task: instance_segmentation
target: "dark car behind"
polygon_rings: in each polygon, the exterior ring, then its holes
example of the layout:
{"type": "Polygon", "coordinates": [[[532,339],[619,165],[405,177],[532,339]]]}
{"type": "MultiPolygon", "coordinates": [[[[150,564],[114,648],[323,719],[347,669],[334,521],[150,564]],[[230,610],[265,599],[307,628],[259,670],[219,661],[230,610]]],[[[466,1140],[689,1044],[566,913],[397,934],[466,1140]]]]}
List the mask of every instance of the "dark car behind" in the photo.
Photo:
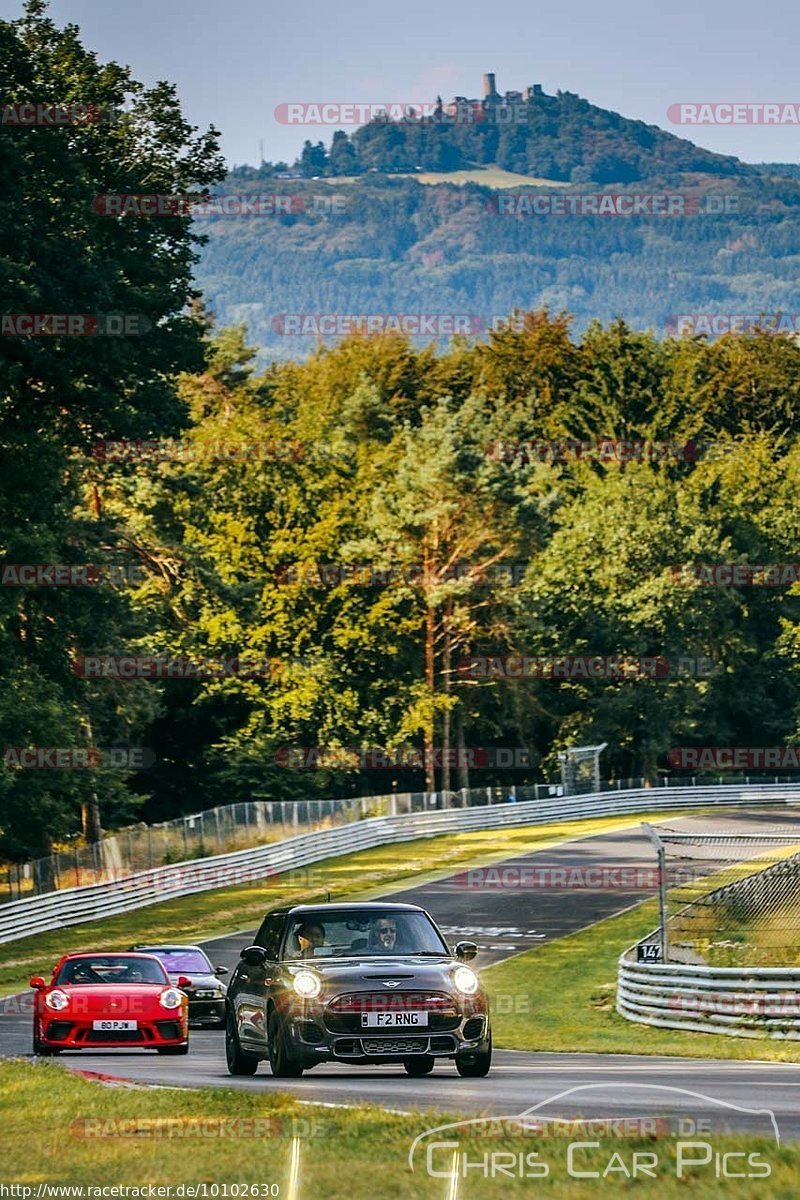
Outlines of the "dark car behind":
{"type": "Polygon", "coordinates": [[[197,945],[158,945],[136,946],[130,949],[156,956],[164,965],[173,983],[180,976],[189,976],[192,984],[183,988],[189,998],[189,1020],[191,1025],[221,1029],[225,1026],[227,988],[218,976],[227,974],[227,968],[220,966],[214,967],[204,951],[197,945]]]}

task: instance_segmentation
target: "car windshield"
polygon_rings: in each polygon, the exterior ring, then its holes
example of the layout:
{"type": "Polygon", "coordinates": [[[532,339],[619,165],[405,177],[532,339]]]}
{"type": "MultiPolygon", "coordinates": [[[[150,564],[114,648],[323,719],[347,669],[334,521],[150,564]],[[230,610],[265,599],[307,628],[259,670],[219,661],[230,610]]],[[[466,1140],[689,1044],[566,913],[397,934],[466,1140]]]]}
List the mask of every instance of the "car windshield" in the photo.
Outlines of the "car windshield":
{"type": "Polygon", "coordinates": [[[56,980],[57,984],[89,985],[130,984],[140,983],[165,985],[169,983],[169,979],[164,969],[158,961],[140,957],[119,955],[117,956],[89,956],[69,960],[63,964],[56,980]]]}
{"type": "Polygon", "coordinates": [[[382,911],[377,909],[369,911],[308,912],[290,919],[284,953],[285,958],[303,959],[333,957],[398,955],[448,955],[449,951],[428,916],[422,912],[382,911]]]}
{"type": "Polygon", "coordinates": [[[190,973],[199,974],[213,974],[213,967],[202,951],[195,949],[158,949],[148,950],[147,953],[152,953],[161,961],[170,974],[190,973]]]}

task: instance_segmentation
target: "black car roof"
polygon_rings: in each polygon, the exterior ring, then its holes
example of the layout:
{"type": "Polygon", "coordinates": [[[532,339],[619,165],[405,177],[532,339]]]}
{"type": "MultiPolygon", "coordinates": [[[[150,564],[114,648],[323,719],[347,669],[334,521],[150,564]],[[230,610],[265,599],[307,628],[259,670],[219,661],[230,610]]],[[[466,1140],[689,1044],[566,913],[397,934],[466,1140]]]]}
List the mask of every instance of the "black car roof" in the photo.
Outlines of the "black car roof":
{"type": "Polygon", "coordinates": [[[339,902],[335,903],[305,904],[294,906],[288,910],[288,914],[324,911],[328,912],[343,911],[351,912],[356,911],[363,911],[367,913],[379,911],[384,912],[390,911],[405,912],[426,912],[419,906],[405,903],[393,902],[339,902]]]}

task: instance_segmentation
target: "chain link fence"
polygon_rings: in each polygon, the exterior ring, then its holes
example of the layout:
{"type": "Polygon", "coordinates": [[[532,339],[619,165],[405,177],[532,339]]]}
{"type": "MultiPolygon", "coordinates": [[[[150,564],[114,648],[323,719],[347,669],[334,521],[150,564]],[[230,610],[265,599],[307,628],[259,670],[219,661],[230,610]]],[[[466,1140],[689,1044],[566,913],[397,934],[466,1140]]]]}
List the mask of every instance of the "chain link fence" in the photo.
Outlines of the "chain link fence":
{"type": "Polygon", "coordinates": [[[640,959],[716,967],[800,966],[800,822],[754,832],[688,832],[660,826],[647,829],[658,853],[661,914],[659,930],[641,945],[639,952],[640,959]]]}
{"type": "Polygon", "coordinates": [[[99,842],[89,843],[79,840],[49,856],[22,863],[0,864],[0,903],[74,887],[120,879],[139,871],[257,846],[360,819],[539,798],[563,794],[560,785],[535,785],[516,788],[480,788],[448,793],[398,793],[377,797],[360,797],[332,800],[283,801],[248,801],[207,810],[151,825],[139,824],[108,833],[99,842]]]}

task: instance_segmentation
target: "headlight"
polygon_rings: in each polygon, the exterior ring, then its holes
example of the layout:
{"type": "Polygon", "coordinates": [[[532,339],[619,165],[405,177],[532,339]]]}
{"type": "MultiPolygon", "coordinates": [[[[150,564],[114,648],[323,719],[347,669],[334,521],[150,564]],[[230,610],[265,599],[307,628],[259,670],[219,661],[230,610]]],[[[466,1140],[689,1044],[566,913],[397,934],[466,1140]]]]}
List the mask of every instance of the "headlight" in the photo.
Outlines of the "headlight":
{"type": "Polygon", "coordinates": [[[169,988],[161,993],[159,1001],[162,1006],[170,1010],[178,1008],[181,1006],[183,998],[182,992],[175,988],[169,988]]]}
{"type": "Polygon", "coordinates": [[[321,982],[318,976],[307,970],[303,970],[295,974],[293,980],[294,991],[303,998],[314,998],[320,994],[321,988],[321,982]]]}
{"type": "Polygon", "coordinates": [[[454,972],[453,978],[454,984],[457,990],[464,994],[470,995],[475,993],[478,989],[479,983],[477,975],[469,967],[461,965],[454,972]]]}
{"type": "Polygon", "coordinates": [[[45,996],[45,1002],[47,1006],[57,1011],[65,1009],[69,1003],[69,997],[65,992],[58,990],[54,990],[45,996]]]}

